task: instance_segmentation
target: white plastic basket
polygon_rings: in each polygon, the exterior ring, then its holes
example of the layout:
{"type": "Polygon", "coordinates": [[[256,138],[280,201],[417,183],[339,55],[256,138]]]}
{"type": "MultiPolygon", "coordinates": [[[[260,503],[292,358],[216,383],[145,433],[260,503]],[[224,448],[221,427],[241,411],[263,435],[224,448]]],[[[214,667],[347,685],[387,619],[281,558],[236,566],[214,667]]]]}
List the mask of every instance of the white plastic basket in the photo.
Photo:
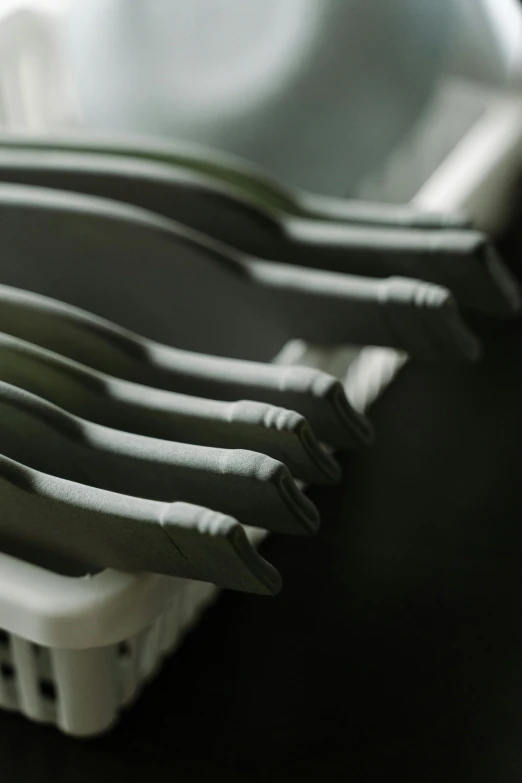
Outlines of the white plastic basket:
{"type": "Polygon", "coordinates": [[[89,736],[104,731],[114,723],[121,709],[131,703],[145,683],[155,672],[164,656],[173,651],[204,608],[217,594],[217,589],[208,584],[147,574],[131,575],[109,570],[80,578],[65,577],[5,555],[0,556],[0,707],[17,711],[36,721],[55,724],[65,732],[78,736],[89,736]]]}
{"type": "MultiPolygon", "coordinates": [[[[212,585],[150,574],[126,574],[111,570],[76,578],[60,575],[0,553],[0,707],[21,713],[36,721],[54,724],[69,735],[92,736],[110,728],[122,709],[131,703],[168,654],[172,653],[218,592],[212,585]]],[[[467,86],[469,110],[463,127],[446,121],[443,108],[462,101],[464,83],[452,83],[441,89],[437,105],[439,133],[434,132],[433,116],[407,142],[407,154],[399,150],[378,182],[366,183],[371,196],[396,200],[413,197],[421,206],[441,210],[468,209],[480,225],[495,229],[503,218],[513,174],[522,158],[522,98],[516,93],[492,99],[490,91],[467,86]]],[[[72,122],[76,115],[60,66],[58,17],[19,11],[0,16],[0,126],[40,131],[72,122]]],[[[331,372],[344,381],[349,398],[358,410],[366,410],[397,374],[407,357],[389,349],[345,348],[328,351],[296,341],[287,345],[275,360],[287,364],[305,364],[331,372]]],[[[255,541],[264,537],[259,532],[248,531],[255,541]]]]}

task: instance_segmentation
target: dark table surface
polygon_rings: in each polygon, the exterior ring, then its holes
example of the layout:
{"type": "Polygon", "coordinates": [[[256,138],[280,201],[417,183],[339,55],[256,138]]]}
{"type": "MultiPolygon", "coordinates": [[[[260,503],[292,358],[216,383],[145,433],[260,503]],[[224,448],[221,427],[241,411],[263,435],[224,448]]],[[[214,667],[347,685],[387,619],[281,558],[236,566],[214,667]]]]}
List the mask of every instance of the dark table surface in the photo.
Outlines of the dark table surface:
{"type": "MultiPolygon", "coordinates": [[[[522,778],[522,323],[476,323],[487,347],[483,363],[473,367],[433,367],[410,363],[372,412],[379,439],[370,451],[344,460],[345,477],[339,489],[309,493],[323,513],[323,528],[315,539],[299,540],[274,537],[265,543],[264,553],[284,574],[284,590],[276,600],[229,593],[222,597],[111,735],[94,741],[75,741],[13,715],[0,712],[0,780],[10,783],[108,783],[182,781],[381,781],[519,783],[522,778]]],[[[522,233],[515,221],[503,248],[513,267],[522,253],[522,233]]]]}

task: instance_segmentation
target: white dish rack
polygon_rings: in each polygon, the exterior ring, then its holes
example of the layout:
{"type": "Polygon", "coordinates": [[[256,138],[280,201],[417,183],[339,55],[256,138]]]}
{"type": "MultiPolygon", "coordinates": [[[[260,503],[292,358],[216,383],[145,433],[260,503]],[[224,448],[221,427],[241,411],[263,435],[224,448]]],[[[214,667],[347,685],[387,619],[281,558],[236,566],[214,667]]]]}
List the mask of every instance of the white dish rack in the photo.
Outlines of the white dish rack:
{"type": "MultiPolygon", "coordinates": [[[[36,721],[53,724],[72,736],[93,736],[113,726],[123,708],[133,701],[167,655],[171,654],[219,592],[213,585],[151,574],[129,574],[107,569],[96,574],[77,577],[64,576],[0,553],[0,707],[21,713],[36,721]]],[[[499,96],[477,84],[450,79],[441,89],[431,113],[393,158],[378,181],[366,183],[364,196],[392,201],[412,200],[422,207],[439,210],[467,209],[481,227],[495,231],[503,220],[514,176],[522,159],[522,96],[513,90],[499,96]],[[456,128],[451,107],[457,105],[461,108],[456,128]]],[[[59,15],[15,9],[0,15],[0,127],[40,132],[79,121],[59,62],[59,15]]],[[[357,409],[364,412],[388,385],[406,361],[405,355],[389,349],[347,347],[328,350],[295,341],[287,345],[275,361],[287,364],[305,364],[331,372],[344,382],[349,398],[357,409]]],[[[257,543],[264,535],[251,529],[249,533],[257,543]]]]}

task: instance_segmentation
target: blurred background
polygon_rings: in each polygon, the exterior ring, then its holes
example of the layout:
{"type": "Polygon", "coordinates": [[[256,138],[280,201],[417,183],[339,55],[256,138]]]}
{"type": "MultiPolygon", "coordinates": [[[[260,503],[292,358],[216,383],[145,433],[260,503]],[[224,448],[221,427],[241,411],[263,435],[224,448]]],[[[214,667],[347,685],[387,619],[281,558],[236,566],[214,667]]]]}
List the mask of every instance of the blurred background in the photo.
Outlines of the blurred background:
{"type": "Polygon", "coordinates": [[[400,201],[410,200],[501,92],[518,89],[522,46],[522,22],[518,0],[401,0],[397,2],[346,0],[268,0],[260,5],[232,0],[196,0],[189,4],[157,0],[90,0],[1,0],[0,8],[5,20],[0,47],[0,106],[3,126],[39,131],[79,124],[108,131],[129,131],[187,138],[240,154],[294,184],[316,192],[400,201]]]}

